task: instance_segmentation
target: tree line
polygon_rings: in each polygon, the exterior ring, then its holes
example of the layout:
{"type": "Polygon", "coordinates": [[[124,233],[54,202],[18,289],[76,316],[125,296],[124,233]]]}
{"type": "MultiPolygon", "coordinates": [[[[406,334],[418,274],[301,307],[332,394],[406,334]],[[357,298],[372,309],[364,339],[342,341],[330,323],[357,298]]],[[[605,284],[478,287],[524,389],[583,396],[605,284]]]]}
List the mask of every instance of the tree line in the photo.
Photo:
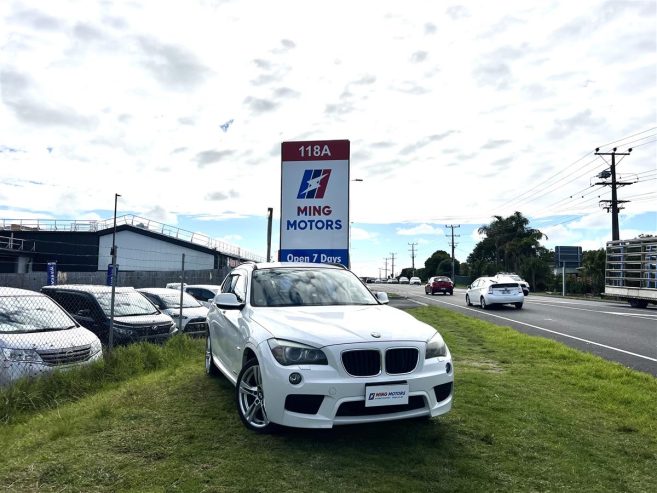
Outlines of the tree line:
{"type": "MultiPolygon", "coordinates": [[[[454,261],[454,272],[456,280],[466,284],[481,276],[492,276],[499,272],[512,272],[519,275],[528,282],[532,291],[561,291],[562,281],[561,274],[554,274],[554,251],[543,247],[540,242],[548,237],[539,230],[529,227],[529,220],[518,211],[508,217],[496,216],[489,224],[481,226],[478,231],[483,237],[468,256],[465,262],[454,261]]],[[[606,257],[604,248],[582,252],[582,267],[578,276],[569,276],[567,283],[569,293],[598,294],[604,291],[604,278],[606,257]]],[[[400,276],[410,277],[414,275],[425,281],[430,277],[438,275],[452,276],[452,260],[450,254],[443,250],[436,250],[425,262],[423,268],[416,269],[408,268],[402,269],[400,276]]]]}

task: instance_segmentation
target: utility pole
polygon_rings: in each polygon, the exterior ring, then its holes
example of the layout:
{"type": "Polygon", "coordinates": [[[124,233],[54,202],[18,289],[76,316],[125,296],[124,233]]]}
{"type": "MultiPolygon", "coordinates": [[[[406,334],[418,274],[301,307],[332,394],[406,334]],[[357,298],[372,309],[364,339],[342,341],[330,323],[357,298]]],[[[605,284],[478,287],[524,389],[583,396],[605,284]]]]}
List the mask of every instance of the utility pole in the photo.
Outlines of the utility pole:
{"type": "Polygon", "coordinates": [[[116,263],[117,259],[117,249],[115,240],[116,238],[116,218],[117,204],[118,198],[122,195],[115,193],[114,215],[114,219],[111,254],[112,261],[111,272],[112,270],[111,285],[110,316],[109,332],[108,337],[109,351],[111,352],[113,348],[114,324],[115,300],[115,296],[117,272],[117,267],[116,263]]]}
{"type": "Polygon", "coordinates": [[[384,258],[385,262],[385,271],[384,269],[385,274],[385,278],[387,281],[388,277],[388,262],[389,258],[384,258]]]}
{"type": "Polygon", "coordinates": [[[415,276],[415,268],[414,264],[415,254],[415,248],[414,248],[418,243],[416,242],[414,243],[408,243],[411,247],[412,268],[413,276],[415,276]]]}
{"type": "Polygon", "coordinates": [[[267,262],[271,262],[271,242],[272,228],[272,224],[273,208],[269,207],[271,208],[268,208],[268,217],[267,240],[267,262]]]}
{"type": "Polygon", "coordinates": [[[394,264],[395,258],[395,253],[391,253],[393,252],[389,253],[391,254],[392,265],[391,270],[391,277],[394,278],[395,276],[394,264]]]}
{"type": "Polygon", "coordinates": [[[596,148],[595,155],[602,156],[611,156],[611,165],[608,173],[603,172],[596,176],[604,179],[611,178],[611,183],[607,182],[599,182],[595,185],[611,186],[611,200],[601,200],[600,204],[607,203],[602,207],[612,214],[612,242],[620,239],[619,231],[618,212],[622,207],[618,205],[629,201],[625,200],[618,201],[617,197],[617,187],[633,184],[633,182],[618,182],[616,178],[616,156],[626,156],[630,154],[633,149],[629,148],[627,153],[617,152],[617,148],[613,148],[612,152],[609,153],[599,152],[599,148],[596,148]]]}
{"type": "Polygon", "coordinates": [[[454,235],[454,228],[460,228],[460,225],[455,225],[451,224],[453,225],[445,225],[446,228],[451,228],[451,242],[449,242],[449,243],[451,247],[452,269],[452,281],[456,280],[455,279],[455,254],[454,254],[456,243],[455,245],[454,239],[455,237],[459,237],[461,235],[454,235]]]}

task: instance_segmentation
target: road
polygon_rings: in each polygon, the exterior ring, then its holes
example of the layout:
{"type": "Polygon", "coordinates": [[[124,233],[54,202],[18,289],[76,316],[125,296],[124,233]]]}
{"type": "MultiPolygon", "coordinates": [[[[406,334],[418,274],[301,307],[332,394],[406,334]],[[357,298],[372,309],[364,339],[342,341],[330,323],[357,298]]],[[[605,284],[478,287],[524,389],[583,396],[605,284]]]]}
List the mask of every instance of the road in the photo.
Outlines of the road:
{"type": "Polygon", "coordinates": [[[401,307],[424,305],[435,305],[500,325],[508,326],[527,334],[545,337],[561,342],[571,347],[592,353],[625,366],[657,376],[657,307],[651,305],[644,309],[631,308],[627,303],[605,301],[566,299],[531,294],[525,298],[523,310],[517,310],[511,306],[494,307],[487,311],[477,306],[467,307],[465,303],[465,289],[455,289],[453,296],[439,294],[432,296],[424,294],[424,286],[394,285],[375,285],[369,285],[373,291],[381,290],[401,296],[401,300],[393,300],[391,305],[401,307]]]}

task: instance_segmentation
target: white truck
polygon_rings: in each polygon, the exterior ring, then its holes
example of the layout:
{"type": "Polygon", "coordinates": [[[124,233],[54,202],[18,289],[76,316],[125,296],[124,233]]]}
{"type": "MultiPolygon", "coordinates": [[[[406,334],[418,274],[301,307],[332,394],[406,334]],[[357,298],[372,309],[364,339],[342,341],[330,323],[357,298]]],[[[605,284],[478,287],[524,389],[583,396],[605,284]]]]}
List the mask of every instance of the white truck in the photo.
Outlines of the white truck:
{"type": "Polygon", "coordinates": [[[605,290],[604,297],[627,300],[632,307],[645,308],[649,303],[657,304],[657,236],[642,235],[634,239],[610,241],[606,246],[605,290]]]}

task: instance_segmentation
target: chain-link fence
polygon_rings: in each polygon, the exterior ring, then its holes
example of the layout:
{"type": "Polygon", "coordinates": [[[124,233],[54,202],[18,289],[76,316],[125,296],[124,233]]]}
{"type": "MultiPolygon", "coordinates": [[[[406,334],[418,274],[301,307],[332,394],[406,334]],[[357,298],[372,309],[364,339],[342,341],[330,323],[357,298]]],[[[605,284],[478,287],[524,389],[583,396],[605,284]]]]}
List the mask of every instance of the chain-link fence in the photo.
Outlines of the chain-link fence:
{"type": "Polygon", "coordinates": [[[71,316],[47,296],[33,291],[10,288],[0,288],[0,387],[6,386],[19,379],[27,377],[36,377],[59,368],[63,369],[92,362],[101,358],[103,353],[101,341],[92,331],[77,324],[71,316]]]}
{"type": "MultiPolygon", "coordinates": [[[[186,323],[195,318],[188,330],[206,331],[207,326],[207,309],[190,297],[185,298],[185,303],[195,302],[198,307],[194,313],[188,313],[187,320],[173,318],[132,287],[116,287],[113,295],[111,287],[99,285],[57,285],[43,287],[40,292],[4,287],[0,287],[0,387],[4,387],[21,378],[38,376],[59,369],[66,369],[96,361],[115,345],[143,342],[162,343],[179,332],[179,327],[185,330],[186,323]]],[[[178,303],[179,315],[185,316],[178,303]]]]}

